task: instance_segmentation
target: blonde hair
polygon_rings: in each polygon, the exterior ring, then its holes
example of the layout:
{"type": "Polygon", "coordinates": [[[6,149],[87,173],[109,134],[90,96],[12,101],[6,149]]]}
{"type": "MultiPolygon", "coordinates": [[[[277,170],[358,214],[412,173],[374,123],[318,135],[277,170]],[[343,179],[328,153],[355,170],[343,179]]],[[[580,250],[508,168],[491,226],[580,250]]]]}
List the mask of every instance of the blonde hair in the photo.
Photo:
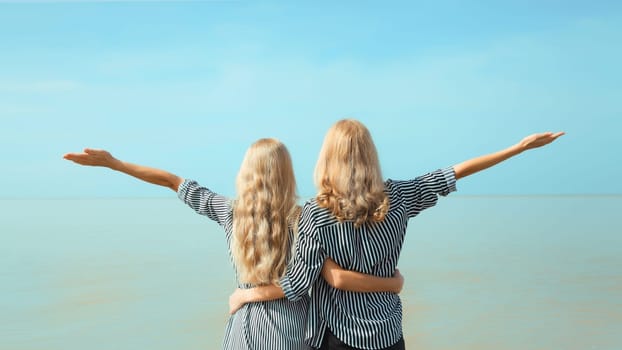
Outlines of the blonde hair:
{"type": "Polygon", "coordinates": [[[357,227],[365,223],[383,221],[390,205],[385,190],[376,148],[368,130],[360,121],[349,119],[339,121],[330,128],[325,137],[316,166],[314,176],[315,184],[318,189],[317,202],[320,207],[328,208],[340,222],[345,220],[353,221],[357,227]]]}
{"type": "Polygon", "coordinates": [[[237,198],[233,206],[233,218],[232,253],[238,272],[239,282],[258,285],[276,283],[284,273],[290,250],[290,228],[296,230],[300,209],[297,203],[296,185],[291,158],[286,146],[276,139],[260,139],[249,147],[242,162],[236,181],[237,198]]]}

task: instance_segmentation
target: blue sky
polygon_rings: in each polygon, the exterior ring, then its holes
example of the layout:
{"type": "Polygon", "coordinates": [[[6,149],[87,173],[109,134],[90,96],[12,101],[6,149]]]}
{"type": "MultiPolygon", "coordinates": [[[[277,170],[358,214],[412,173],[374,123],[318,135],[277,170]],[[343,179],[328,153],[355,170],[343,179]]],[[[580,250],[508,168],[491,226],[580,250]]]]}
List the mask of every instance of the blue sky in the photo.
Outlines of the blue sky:
{"type": "Polygon", "coordinates": [[[82,168],[61,159],[62,154],[88,147],[108,149],[121,159],[166,169],[231,196],[234,192],[234,179],[246,147],[259,137],[275,137],[284,141],[292,153],[301,196],[313,196],[312,172],[324,133],[331,124],[344,117],[358,118],[368,126],[378,147],[385,177],[404,179],[508,146],[531,132],[564,130],[568,134],[551,146],[522,155],[488,171],[460,181],[461,194],[621,194],[622,186],[614,177],[621,172],[619,130],[622,125],[622,6],[613,1],[440,1],[418,2],[373,1],[307,2],[190,1],[0,1],[0,155],[2,163],[0,198],[123,196],[168,196],[168,190],[148,185],[104,169],[82,168]]]}

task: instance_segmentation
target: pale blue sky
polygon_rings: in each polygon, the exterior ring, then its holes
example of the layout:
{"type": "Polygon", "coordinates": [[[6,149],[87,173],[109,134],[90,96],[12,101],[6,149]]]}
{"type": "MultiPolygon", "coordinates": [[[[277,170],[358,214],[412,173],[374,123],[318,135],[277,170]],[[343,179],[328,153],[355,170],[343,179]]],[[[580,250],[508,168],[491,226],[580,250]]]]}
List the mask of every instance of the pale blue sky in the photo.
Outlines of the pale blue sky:
{"type": "Polygon", "coordinates": [[[312,171],[324,133],[333,122],[344,117],[358,118],[369,127],[378,147],[385,177],[404,179],[510,145],[531,132],[564,130],[568,134],[547,148],[531,152],[459,183],[461,194],[622,194],[622,185],[615,179],[621,171],[619,130],[622,125],[622,5],[615,1],[445,1],[411,2],[378,1],[290,2],[218,1],[0,1],[0,155],[2,163],[0,198],[119,196],[168,196],[169,190],[146,185],[107,170],[79,167],[61,159],[62,154],[88,147],[108,149],[121,159],[163,168],[198,181],[226,195],[234,194],[234,178],[245,149],[260,136],[283,139],[291,151],[302,197],[313,196],[312,171]]]}

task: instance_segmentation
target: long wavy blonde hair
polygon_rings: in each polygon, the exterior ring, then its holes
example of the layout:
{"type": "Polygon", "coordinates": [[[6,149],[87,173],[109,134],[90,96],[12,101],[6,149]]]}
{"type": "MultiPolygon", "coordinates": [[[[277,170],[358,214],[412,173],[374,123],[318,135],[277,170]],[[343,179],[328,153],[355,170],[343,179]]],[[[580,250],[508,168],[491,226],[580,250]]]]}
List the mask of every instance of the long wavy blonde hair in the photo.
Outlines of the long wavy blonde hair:
{"type": "Polygon", "coordinates": [[[290,250],[290,227],[296,232],[300,208],[297,204],[296,184],[290,155],[285,145],[275,139],[268,138],[258,140],[249,147],[242,162],[236,181],[237,198],[233,206],[233,220],[232,253],[238,272],[240,282],[258,285],[276,283],[284,273],[290,250]]]}
{"type": "Polygon", "coordinates": [[[360,121],[349,119],[339,121],[328,130],[315,168],[314,179],[318,192],[316,199],[319,206],[328,208],[339,221],[353,221],[357,227],[365,223],[383,221],[389,207],[388,198],[386,194],[376,148],[368,130],[360,121]]]}

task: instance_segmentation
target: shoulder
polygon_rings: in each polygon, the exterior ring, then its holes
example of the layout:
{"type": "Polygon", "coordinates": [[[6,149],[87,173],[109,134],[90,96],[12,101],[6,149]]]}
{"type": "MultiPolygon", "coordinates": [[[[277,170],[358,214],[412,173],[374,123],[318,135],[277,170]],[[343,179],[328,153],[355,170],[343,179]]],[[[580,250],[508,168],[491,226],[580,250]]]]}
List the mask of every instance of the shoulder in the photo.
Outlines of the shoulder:
{"type": "Polygon", "coordinates": [[[385,184],[385,194],[386,192],[389,197],[392,197],[400,194],[406,187],[410,186],[415,179],[407,180],[403,180],[387,179],[384,184],[385,184]]]}
{"type": "Polygon", "coordinates": [[[301,221],[311,223],[315,226],[323,226],[332,224],[337,221],[333,214],[326,208],[320,207],[315,198],[311,198],[304,203],[302,210],[301,221]]]}
{"type": "Polygon", "coordinates": [[[178,198],[187,203],[193,205],[209,205],[219,209],[219,211],[230,211],[234,206],[235,201],[232,199],[215,192],[208,188],[200,185],[196,180],[186,179],[179,187],[177,193],[178,198]]]}
{"type": "Polygon", "coordinates": [[[443,169],[439,169],[434,171],[423,174],[416,177],[404,180],[389,179],[385,181],[385,187],[388,192],[398,192],[424,183],[436,181],[436,182],[445,180],[445,173],[443,169]]]}
{"type": "Polygon", "coordinates": [[[233,199],[229,198],[214,191],[208,187],[204,186],[200,184],[195,180],[190,179],[186,179],[179,185],[178,193],[183,192],[187,192],[192,191],[199,192],[203,194],[221,198],[229,202],[233,202],[233,199]]]}

